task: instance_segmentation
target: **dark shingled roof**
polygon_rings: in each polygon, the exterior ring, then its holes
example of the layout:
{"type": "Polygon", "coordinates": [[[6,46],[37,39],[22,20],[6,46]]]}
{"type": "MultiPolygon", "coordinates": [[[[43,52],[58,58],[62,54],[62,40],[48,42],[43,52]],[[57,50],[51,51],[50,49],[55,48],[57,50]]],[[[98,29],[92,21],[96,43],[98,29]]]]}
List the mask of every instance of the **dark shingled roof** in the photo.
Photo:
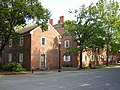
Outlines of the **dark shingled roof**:
{"type": "Polygon", "coordinates": [[[16,31],[18,33],[23,34],[29,32],[39,26],[36,24],[34,24],[34,25],[23,28],[16,31]]]}

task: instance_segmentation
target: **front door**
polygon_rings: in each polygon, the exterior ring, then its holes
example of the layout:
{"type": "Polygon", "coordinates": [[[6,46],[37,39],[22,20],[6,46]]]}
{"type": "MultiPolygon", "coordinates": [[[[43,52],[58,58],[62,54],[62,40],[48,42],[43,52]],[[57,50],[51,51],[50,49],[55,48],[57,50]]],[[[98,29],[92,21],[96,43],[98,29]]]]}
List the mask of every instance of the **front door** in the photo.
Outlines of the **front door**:
{"type": "Polygon", "coordinates": [[[45,62],[46,64],[45,59],[45,54],[41,54],[41,68],[44,68],[45,66],[45,62]]]}

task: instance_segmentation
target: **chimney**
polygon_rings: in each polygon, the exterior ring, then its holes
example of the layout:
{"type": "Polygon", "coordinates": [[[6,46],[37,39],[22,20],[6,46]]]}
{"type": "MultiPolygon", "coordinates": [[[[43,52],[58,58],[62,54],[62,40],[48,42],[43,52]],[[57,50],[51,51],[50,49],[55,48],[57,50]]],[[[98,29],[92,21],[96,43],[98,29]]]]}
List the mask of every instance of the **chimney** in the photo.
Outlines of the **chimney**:
{"type": "Polygon", "coordinates": [[[63,24],[64,20],[64,16],[60,16],[60,18],[59,23],[62,24],[63,24]]]}
{"type": "Polygon", "coordinates": [[[52,26],[53,24],[53,19],[49,19],[49,22],[52,26]]]}

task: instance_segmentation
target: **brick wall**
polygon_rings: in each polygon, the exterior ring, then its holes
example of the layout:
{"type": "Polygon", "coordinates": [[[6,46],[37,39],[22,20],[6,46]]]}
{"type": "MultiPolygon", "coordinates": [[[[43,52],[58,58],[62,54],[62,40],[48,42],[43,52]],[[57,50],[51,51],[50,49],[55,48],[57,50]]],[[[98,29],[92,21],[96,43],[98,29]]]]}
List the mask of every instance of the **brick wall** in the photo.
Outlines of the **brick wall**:
{"type": "Polygon", "coordinates": [[[24,41],[23,46],[20,46],[19,43],[20,43],[19,40],[21,39],[17,38],[12,38],[13,41],[12,46],[13,47],[9,47],[9,45],[7,45],[3,51],[2,55],[3,57],[2,56],[3,60],[2,63],[9,63],[9,54],[12,54],[12,62],[19,62],[19,54],[22,53],[23,53],[23,65],[28,69],[30,69],[30,53],[31,49],[30,46],[31,48],[30,41],[30,35],[22,35],[22,36],[24,40],[22,41],[24,41]]]}
{"type": "Polygon", "coordinates": [[[50,69],[57,68],[58,66],[58,34],[54,29],[54,28],[50,26],[48,31],[42,32],[43,31],[39,28],[36,28],[35,32],[34,30],[32,35],[31,38],[31,65],[33,66],[30,66],[35,68],[35,69],[39,68],[42,69],[42,68],[41,67],[41,54],[45,54],[46,60],[45,59],[46,65],[45,63],[46,67],[44,68],[43,69],[50,69]],[[41,38],[44,37],[46,38],[46,45],[41,45],[41,38]]]}

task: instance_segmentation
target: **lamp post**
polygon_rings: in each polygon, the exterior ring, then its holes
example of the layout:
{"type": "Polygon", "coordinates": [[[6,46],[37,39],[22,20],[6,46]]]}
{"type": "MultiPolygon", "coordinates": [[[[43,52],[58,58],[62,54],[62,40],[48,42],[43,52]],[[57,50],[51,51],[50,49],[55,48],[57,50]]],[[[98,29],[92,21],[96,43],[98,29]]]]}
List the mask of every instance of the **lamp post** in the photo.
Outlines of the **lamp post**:
{"type": "Polygon", "coordinates": [[[61,41],[62,37],[60,35],[59,37],[59,46],[58,44],[59,52],[59,63],[58,72],[61,72],[61,41]]]}

